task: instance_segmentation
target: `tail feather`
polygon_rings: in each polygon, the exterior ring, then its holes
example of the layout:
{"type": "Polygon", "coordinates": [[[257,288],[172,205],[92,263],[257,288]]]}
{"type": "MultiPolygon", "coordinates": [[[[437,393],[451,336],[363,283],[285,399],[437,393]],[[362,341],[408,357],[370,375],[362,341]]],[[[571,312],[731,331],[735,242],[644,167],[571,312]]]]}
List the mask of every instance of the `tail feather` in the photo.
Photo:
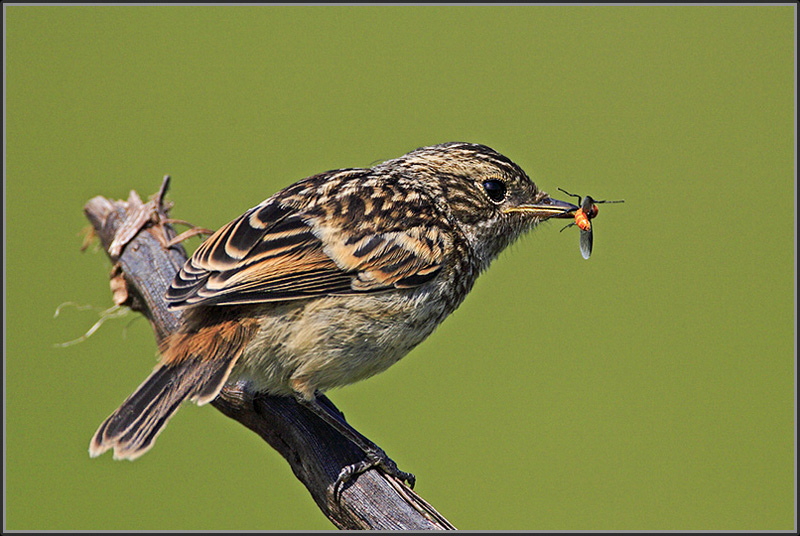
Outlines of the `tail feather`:
{"type": "Polygon", "coordinates": [[[133,426],[128,428],[124,433],[115,439],[114,454],[114,459],[135,459],[147,452],[154,444],[155,440],[165,425],[182,403],[185,397],[171,397],[167,396],[155,402],[153,411],[141,416],[133,426]]]}
{"type": "Polygon", "coordinates": [[[204,360],[196,358],[187,359],[175,365],[161,364],[120,407],[101,424],[90,443],[89,454],[95,458],[113,447],[115,459],[135,459],[149,450],[160,432],[185,399],[195,399],[199,404],[206,403],[216,397],[224,385],[238,357],[238,353],[226,359],[204,360]]]}
{"type": "Polygon", "coordinates": [[[199,384],[191,396],[191,400],[198,405],[203,405],[211,401],[216,398],[224,386],[237,360],[235,358],[230,360],[225,366],[221,366],[204,382],[199,384]]]}
{"type": "Polygon", "coordinates": [[[151,448],[160,432],[185,399],[190,399],[201,405],[211,401],[218,395],[247,344],[258,330],[258,320],[254,318],[237,318],[218,321],[214,320],[197,326],[193,330],[175,333],[162,342],[162,362],[139,387],[98,429],[90,443],[89,453],[94,458],[113,447],[115,459],[135,459],[151,448]]]}

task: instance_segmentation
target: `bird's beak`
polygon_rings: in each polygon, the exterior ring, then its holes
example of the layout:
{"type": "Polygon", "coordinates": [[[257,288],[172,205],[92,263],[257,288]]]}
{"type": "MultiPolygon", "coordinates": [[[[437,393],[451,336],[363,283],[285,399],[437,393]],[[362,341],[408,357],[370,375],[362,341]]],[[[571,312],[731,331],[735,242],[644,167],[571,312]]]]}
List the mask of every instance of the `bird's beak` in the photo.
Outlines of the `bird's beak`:
{"type": "Polygon", "coordinates": [[[580,207],[570,203],[548,197],[536,204],[531,204],[521,205],[507,209],[506,212],[521,212],[532,213],[541,221],[551,218],[573,218],[575,213],[580,207]]]}

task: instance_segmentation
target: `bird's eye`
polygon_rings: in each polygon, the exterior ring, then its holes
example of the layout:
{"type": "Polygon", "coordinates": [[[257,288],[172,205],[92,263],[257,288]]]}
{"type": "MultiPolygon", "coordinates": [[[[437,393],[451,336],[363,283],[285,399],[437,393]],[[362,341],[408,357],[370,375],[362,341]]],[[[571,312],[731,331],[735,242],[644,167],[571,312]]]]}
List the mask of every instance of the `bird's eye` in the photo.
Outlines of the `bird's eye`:
{"type": "Polygon", "coordinates": [[[505,198],[507,190],[505,184],[501,181],[497,179],[490,179],[483,182],[483,188],[491,200],[497,203],[502,202],[505,198]]]}

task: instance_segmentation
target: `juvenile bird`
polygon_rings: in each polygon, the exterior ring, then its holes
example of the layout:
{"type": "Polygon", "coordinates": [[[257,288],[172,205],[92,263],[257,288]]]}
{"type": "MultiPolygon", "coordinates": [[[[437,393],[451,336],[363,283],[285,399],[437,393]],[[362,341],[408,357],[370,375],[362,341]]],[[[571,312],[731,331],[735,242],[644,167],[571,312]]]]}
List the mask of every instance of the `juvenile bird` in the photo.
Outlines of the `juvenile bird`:
{"type": "MultiPolygon", "coordinates": [[[[100,426],[89,445],[92,458],[113,447],[115,459],[135,459],[151,448],[162,428],[186,398],[202,405],[216,398],[225,384],[245,379],[252,391],[293,397],[335,426],[326,410],[316,402],[316,394],[361,380],[387,369],[427,337],[464,300],[478,276],[501,251],[536,224],[551,217],[572,218],[577,206],[550,198],[511,160],[484,145],[455,142],[420,148],[398,158],[364,169],[342,169],[311,176],[283,189],[217,231],[202,244],[178,273],[165,296],[171,307],[183,308],[183,327],[160,345],[161,361],[141,386],[100,426]]],[[[351,436],[365,451],[371,447],[351,436]]]]}

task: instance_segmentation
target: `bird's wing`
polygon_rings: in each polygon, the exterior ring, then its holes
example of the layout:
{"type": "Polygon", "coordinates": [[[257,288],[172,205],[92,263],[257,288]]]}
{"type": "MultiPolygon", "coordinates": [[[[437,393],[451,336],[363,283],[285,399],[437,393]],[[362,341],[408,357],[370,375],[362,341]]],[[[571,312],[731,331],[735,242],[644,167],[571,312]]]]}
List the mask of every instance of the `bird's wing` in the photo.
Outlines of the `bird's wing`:
{"type": "Polygon", "coordinates": [[[352,222],[332,214],[306,212],[283,204],[275,198],[271,198],[220,229],[205,241],[183,267],[167,291],[167,300],[171,306],[239,304],[290,300],[329,295],[344,295],[418,286],[434,278],[441,269],[452,241],[448,233],[435,226],[420,225],[382,230],[352,222]]]}

